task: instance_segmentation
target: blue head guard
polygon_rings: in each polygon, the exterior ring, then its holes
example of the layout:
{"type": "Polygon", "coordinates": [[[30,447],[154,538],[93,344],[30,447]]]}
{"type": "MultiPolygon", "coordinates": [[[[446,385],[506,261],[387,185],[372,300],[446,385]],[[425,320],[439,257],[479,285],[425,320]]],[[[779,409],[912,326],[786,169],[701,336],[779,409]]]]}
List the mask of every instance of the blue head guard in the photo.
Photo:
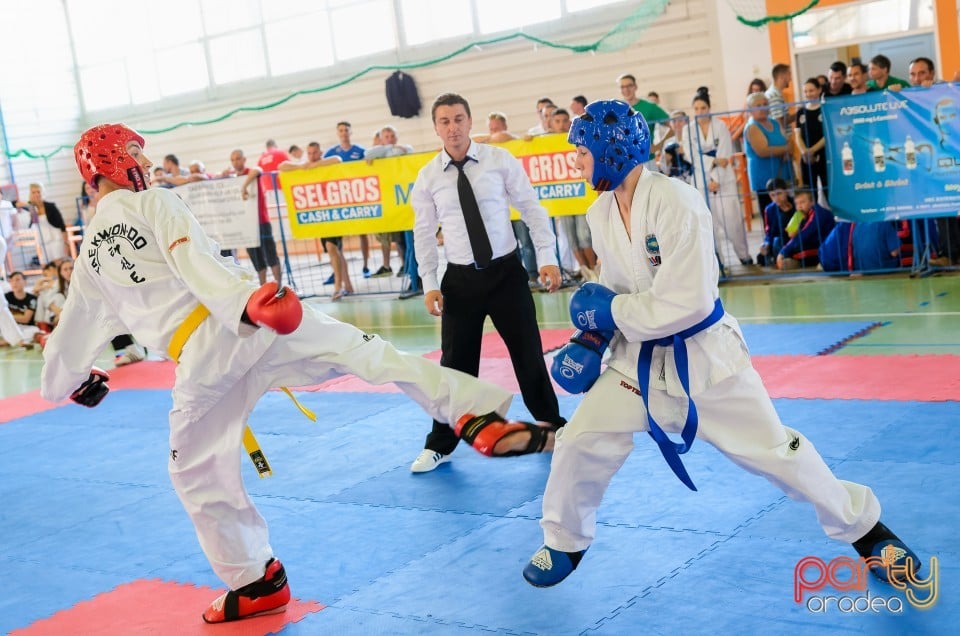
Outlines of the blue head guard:
{"type": "Polygon", "coordinates": [[[596,191],[612,190],[619,186],[631,170],[649,159],[651,140],[648,125],[641,114],[633,111],[629,105],[619,100],[595,101],[586,107],[586,112],[573,121],[568,137],[570,144],[586,146],[592,154],[594,162],[592,178],[592,185],[596,191]]]}

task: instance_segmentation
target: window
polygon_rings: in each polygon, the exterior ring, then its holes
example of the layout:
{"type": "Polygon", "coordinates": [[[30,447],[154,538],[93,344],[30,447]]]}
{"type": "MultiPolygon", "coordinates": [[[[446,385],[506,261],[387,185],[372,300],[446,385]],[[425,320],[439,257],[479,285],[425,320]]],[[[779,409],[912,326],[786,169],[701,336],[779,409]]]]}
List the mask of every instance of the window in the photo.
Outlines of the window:
{"type": "MultiPolygon", "coordinates": [[[[259,26],[261,19],[260,0],[202,0],[203,27],[206,35],[214,35],[259,26]]],[[[287,4],[282,0],[265,0],[270,4],[287,4]]],[[[176,6],[175,3],[167,6],[176,6]]]]}
{"type": "Polygon", "coordinates": [[[903,34],[912,30],[932,28],[934,23],[932,0],[879,0],[869,3],[845,5],[819,10],[811,10],[791,20],[794,46],[800,49],[841,42],[858,41],[866,37],[873,37],[891,34],[903,34]]]}
{"type": "Polygon", "coordinates": [[[334,62],[328,15],[325,11],[303,15],[296,18],[265,24],[267,52],[271,75],[275,76],[331,66],[334,62]]]}
{"type": "Polygon", "coordinates": [[[478,0],[476,4],[479,22],[480,33],[490,33],[517,29],[527,25],[559,19],[561,15],[561,9],[559,0],[526,0],[522,2],[515,0],[478,0]]]}
{"type": "Polygon", "coordinates": [[[402,18],[405,43],[409,45],[417,45],[459,36],[469,35],[474,32],[471,0],[400,0],[400,11],[402,18]]]}
{"type": "Polygon", "coordinates": [[[397,48],[396,33],[394,25],[394,6],[392,0],[373,0],[366,2],[340,0],[332,3],[330,12],[333,29],[334,47],[337,59],[346,60],[397,48]]]}
{"type": "Polygon", "coordinates": [[[211,39],[209,43],[210,61],[214,82],[218,84],[223,84],[241,80],[263,77],[266,73],[266,61],[264,56],[263,43],[259,28],[230,34],[211,39]]]}
{"type": "Polygon", "coordinates": [[[618,3],[619,2],[623,2],[623,0],[565,0],[565,7],[568,12],[576,12],[583,11],[618,3]]]}
{"type": "Polygon", "coordinates": [[[205,89],[209,84],[206,60],[202,45],[198,43],[194,43],[157,51],[157,74],[160,92],[165,97],[205,89]]]}
{"type": "Polygon", "coordinates": [[[80,71],[80,78],[83,88],[84,101],[87,110],[96,110],[129,103],[130,95],[125,82],[117,80],[126,77],[126,70],[124,62],[116,61],[89,67],[80,71]]]}

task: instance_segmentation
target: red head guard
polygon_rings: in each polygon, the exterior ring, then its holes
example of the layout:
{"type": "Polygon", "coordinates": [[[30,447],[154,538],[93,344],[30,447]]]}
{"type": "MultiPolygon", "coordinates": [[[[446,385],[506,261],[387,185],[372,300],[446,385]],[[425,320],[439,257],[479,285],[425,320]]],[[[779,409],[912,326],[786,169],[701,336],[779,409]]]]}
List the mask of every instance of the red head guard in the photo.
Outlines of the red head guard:
{"type": "Polygon", "coordinates": [[[97,177],[104,177],[121,186],[131,186],[138,192],[147,189],[147,181],[140,165],[127,151],[126,146],[131,141],[137,141],[142,148],[145,142],[142,136],[130,128],[122,124],[102,124],[86,131],[75,146],[75,160],[83,178],[93,189],[98,190],[97,177]]]}

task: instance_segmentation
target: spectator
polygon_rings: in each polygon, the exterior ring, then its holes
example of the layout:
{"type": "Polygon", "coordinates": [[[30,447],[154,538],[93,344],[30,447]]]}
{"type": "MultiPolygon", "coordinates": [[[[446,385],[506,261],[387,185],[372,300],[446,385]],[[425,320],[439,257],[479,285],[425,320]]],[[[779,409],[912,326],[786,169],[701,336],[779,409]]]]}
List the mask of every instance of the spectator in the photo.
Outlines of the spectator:
{"type": "MultiPolygon", "coordinates": [[[[339,121],[336,126],[338,144],[329,148],[324,154],[324,158],[329,158],[333,156],[339,156],[343,162],[357,161],[364,158],[365,148],[352,142],[352,124],[347,121],[339,121]]],[[[366,278],[370,277],[369,262],[369,239],[367,234],[361,234],[359,238],[362,260],[362,275],[366,278]]]]}
{"type": "Polygon", "coordinates": [[[575,117],[578,117],[585,112],[585,108],[588,102],[584,95],[577,95],[572,98],[569,108],[570,113],[575,117]]]}
{"type": "Polygon", "coordinates": [[[935,69],[934,62],[930,59],[926,57],[918,57],[911,61],[909,67],[910,86],[916,86],[929,87],[936,83],[938,83],[935,76],[935,69]]]}
{"type": "Polygon", "coordinates": [[[835,221],[832,213],[814,202],[814,193],[809,190],[801,190],[795,193],[795,206],[804,216],[800,229],[783,247],[777,257],[777,269],[784,270],[814,267],[819,264],[819,252],[820,244],[834,228],[835,221]]]}
{"type": "Polygon", "coordinates": [[[826,75],[821,74],[816,76],[816,79],[820,87],[822,93],[826,91],[829,86],[829,81],[826,75]]]}
{"type": "Polygon", "coordinates": [[[261,170],[257,167],[246,167],[246,157],[241,149],[235,149],[230,156],[231,166],[236,177],[245,177],[241,187],[241,198],[246,201],[249,197],[249,186],[255,182],[256,191],[260,242],[259,246],[245,248],[262,286],[267,280],[267,268],[269,267],[275,281],[281,287],[282,274],[275,242],[264,193],[260,187],[258,178],[261,174],[261,170]]]}
{"type": "Polygon", "coordinates": [[[306,160],[305,155],[303,150],[299,145],[294,144],[289,147],[288,151],[288,160],[297,163],[302,163],[306,160]]]}
{"type": "Polygon", "coordinates": [[[488,116],[488,133],[475,135],[473,137],[474,141],[481,143],[501,143],[512,140],[517,139],[517,136],[509,132],[507,121],[505,114],[501,112],[491,112],[488,116]]]}
{"type": "Polygon", "coordinates": [[[568,133],[571,126],[571,120],[570,113],[566,110],[558,107],[551,116],[550,123],[550,133],[568,133]]]}
{"type": "Polygon", "coordinates": [[[21,327],[16,321],[7,305],[4,303],[0,305],[0,346],[16,346],[26,348],[32,348],[33,344],[28,339],[21,327]]]}
{"type": "Polygon", "coordinates": [[[820,86],[815,78],[808,78],[803,85],[805,103],[798,112],[797,119],[798,126],[795,131],[795,141],[800,152],[801,162],[801,184],[805,184],[815,192],[818,185],[827,193],[827,171],[820,86]]]}
{"type": "Polygon", "coordinates": [[[869,65],[869,74],[870,78],[866,85],[869,90],[882,90],[894,87],[903,88],[909,87],[909,82],[890,75],[891,65],[890,59],[880,53],[871,59],[869,65]]]}
{"type": "Polygon", "coordinates": [[[775,65],[772,70],[773,81],[771,85],[765,92],[769,108],[769,117],[779,123],[783,131],[789,131],[794,119],[785,105],[786,99],[784,93],[791,85],[791,74],[790,65],[780,63],[775,65]]]}
{"type": "Polygon", "coordinates": [[[39,183],[30,183],[29,188],[29,198],[27,202],[17,201],[14,205],[18,208],[29,208],[31,216],[31,225],[36,227],[40,235],[41,242],[46,260],[51,261],[62,258],[69,252],[68,239],[64,218],[56,204],[45,200],[43,186],[39,183]]]}
{"type": "Polygon", "coordinates": [[[867,85],[867,67],[858,61],[854,61],[848,69],[847,76],[847,81],[851,88],[850,94],[855,95],[863,94],[871,90],[867,85]]]}
{"type": "Polygon", "coordinates": [[[545,119],[544,108],[549,105],[553,105],[552,99],[544,96],[537,100],[536,105],[536,110],[538,118],[538,124],[527,130],[527,135],[534,136],[547,133],[548,127],[548,119],[545,119]]]}
{"type": "Polygon", "coordinates": [[[745,128],[744,139],[744,146],[750,183],[757,195],[760,210],[764,210],[769,204],[771,200],[764,186],[773,178],[787,179],[790,172],[789,166],[790,144],[779,123],[775,120],[768,117],[768,103],[765,93],[752,93],[747,102],[750,109],[750,118],[745,128]]]}
{"type": "MultiPolygon", "coordinates": [[[[397,130],[393,126],[387,125],[380,129],[380,144],[367,149],[364,153],[364,159],[371,165],[375,159],[399,156],[415,152],[413,147],[407,144],[399,144],[397,130]]],[[[393,270],[390,264],[390,252],[392,243],[396,244],[400,265],[397,276],[402,276],[406,273],[405,266],[406,248],[405,239],[402,232],[376,234],[381,246],[383,264],[370,278],[386,277],[392,275],[393,270]]]]}
{"type": "Polygon", "coordinates": [[[764,186],[771,198],[771,202],[763,209],[764,237],[756,260],[758,265],[773,267],[776,261],[775,255],[779,254],[783,247],[790,239],[786,229],[788,224],[796,211],[793,199],[790,195],[788,184],[783,179],[776,178],[771,180],[764,186]]]}
{"type": "Polygon", "coordinates": [[[836,61],[829,66],[828,83],[828,87],[823,93],[824,98],[829,98],[839,96],[849,95],[853,89],[846,81],[848,69],[845,63],[841,61],[836,61]]]}
{"type": "Polygon", "coordinates": [[[657,105],[661,105],[660,96],[656,91],[650,91],[647,95],[648,101],[657,105]]]}
{"type": "Polygon", "coordinates": [[[675,110],[670,113],[671,117],[668,124],[674,134],[673,139],[664,145],[658,161],[658,170],[671,177],[678,178],[688,183],[692,183],[693,177],[693,167],[685,150],[686,131],[689,124],[689,120],[685,112],[681,110],[675,110]]]}
{"type": "MultiPolygon", "coordinates": [[[[622,74],[618,79],[621,94],[624,101],[631,105],[634,110],[641,113],[647,122],[651,132],[655,133],[656,124],[660,123],[661,128],[665,126],[670,115],[656,103],[644,99],[640,99],[637,95],[638,87],[636,79],[632,74],[622,74]]],[[[657,157],[664,145],[673,135],[674,131],[668,127],[658,143],[651,144],[650,157],[657,157]]]]}
{"type": "Polygon", "coordinates": [[[5,293],[5,300],[16,322],[22,326],[33,326],[37,307],[37,296],[26,291],[25,287],[26,281],[24,274],[18,270],[10,273],[8,280],[11,290],[5,293]]]}
{"type": "Polygon", "coordinates": [[[861,271],[892,269],[900,267],[900,243],[895,222],[883,221],[854,224],[851,246],[853,253],[853,261],[854,269],[861,271]]]}
{"type": "Polygon", "coordinates": [[[48,308],[50,312],[51,318],[50,322],[55,327],[59,322],[61,313],[65,304],[74,267],[73,261],[68,258],[64,258],[59,263],[57,267],[57,280],[56,293],[50,296],[48,308]]]}
{"type": "MultiPolygon", "coordinates": [[[[742,147],[742,141],[743,131],[747,122],[748,118],[749,107],[745,103],[741,113],[728,117],[728,126],[735,149],[742,147]]],[[[754,93],[764,93],[767,89],[767,85],[762,79],[754,78],[748,86],[747,97],[754,93]]]]}
{"type": "Polygon", "coordinates": [[[684,153],[693,163],[692,174],[695,186],[709,203],[713,224],[713,234],[718,255],[723,254],[724,239],[728,240],[741,264],[748,265],[753,263],[749,250],[744,222],[737,195],[736,175],[732,166],[733,147],[729,132],[725,125],[711,117],[711,105],[708,87],[700,87],[692,101],[696,124],[692,131],[697,137],[693,139],[687,138],[683,143],[684,153]]]}
{"type": "Polygon", "coordinates": [[[258,157],[257,165],[260,169],[262,174],[260,184],[261,189],[266,193],[275,189],[279,189],[279,176],[275,182],[272,173],[279,171],[280,165],[285,162],[292,163],[295,167],[299,162],[291,162],[289,155],[277,146],[276,142],[272,139],[268,139],[265,143],[266,150],[258,157]]]}
{"type": "MultiPolygon", "coordinates": [[[[342,236],[323,238],[323,245],[329,256],[333,272],[333,280],[334,290],[331,299],[336,302],[346,296],[354,293],[354,288],[350,279],[346,260],[343,254],[343,246],[342,236]]],[[[338,156],[323,157],[321,146],[318,142],[312,141],[307,146],[307,160],[302,163],[295,163],[287,159],[275,167],[280,173],[295,170],[302,170],[341,163],[342,159],[338,156]]]]}

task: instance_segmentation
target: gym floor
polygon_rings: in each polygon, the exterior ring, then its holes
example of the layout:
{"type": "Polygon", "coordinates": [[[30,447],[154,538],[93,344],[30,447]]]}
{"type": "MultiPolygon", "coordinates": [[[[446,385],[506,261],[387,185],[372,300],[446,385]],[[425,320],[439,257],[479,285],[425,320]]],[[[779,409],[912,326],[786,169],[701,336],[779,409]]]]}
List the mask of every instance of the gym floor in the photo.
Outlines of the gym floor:
{"type": "MultiPolygon", "coordinates": [[[[166,476],[166,415],[169,408],[170,363],[151,360],[114,371],[114,390],[97,409],[43,403],[38,394],[41,352],[0,349],[0,442],[6,453],[0,468],[0,563],[12,584],[0,602],[0,633],[29,634],[209,633],[230,634],[468,634],[480,631],[509,634],[748,633],[950,633],[960,617],[960,567],[954,534],[960,502],[956,487],[960,449],[954,429],[960,411],[960,275],[912,279],[901,276],[852,278],[815,277],[725,285],[720,290],[726,310],[739,318],[758,368],[785,423],[806,433],[839,477],[870,484],[884,505],[883,519],[924,559],[923,583],[903,591],[871,580],[859,588],[840,570],[817,585],[810,570],[798,575],[809,584],[795,600],[796,567],[802,558],[854,557],[851,547],[825,539],[809,507],[791,502],[767,482],[742,472],[706,444],[697,444],[684,461],[701,492],[690,493],[672,476],[648,436],[636,436],[637,448],[613,482],[598,515],[598,538],[575,574],[549,591],[531,588],[519,572],[542,541],[537,521],[550,456],[487,460],[465,447],[436,472],[413,476],[407,468],[420,449],[430,422],[410,400],[388,387],[372,387],[349,377],[303,390],[301,400],[321,416],[316,425],[303,420],[280,393],[267,394],[250,419],[275,470],[266,480],[245,465],[246,484],[271,527],[273,547],[286,566],[296,600],[284,614],[213,627],[203,625],[198,615],[223,585],[213,576],[166,476]]],[[[319,308],[412,352],[436,356],[440,322],[425,313],[421,298],[366,297],[316,303],[319,308]]],[[[546,351],[561,346],[570,330],[566,291],[535,294],[546,351]]],[[[512,370],[492,335],[480,375],[515,388],[512,370]]],[[[561,408],[569,417],[580,398],[560,393],[561,408]]],[[[525,415],[519,395],[509,414],[525,415]]],[[[100,362],[112,366],[112,350],[100,362]]]]}

